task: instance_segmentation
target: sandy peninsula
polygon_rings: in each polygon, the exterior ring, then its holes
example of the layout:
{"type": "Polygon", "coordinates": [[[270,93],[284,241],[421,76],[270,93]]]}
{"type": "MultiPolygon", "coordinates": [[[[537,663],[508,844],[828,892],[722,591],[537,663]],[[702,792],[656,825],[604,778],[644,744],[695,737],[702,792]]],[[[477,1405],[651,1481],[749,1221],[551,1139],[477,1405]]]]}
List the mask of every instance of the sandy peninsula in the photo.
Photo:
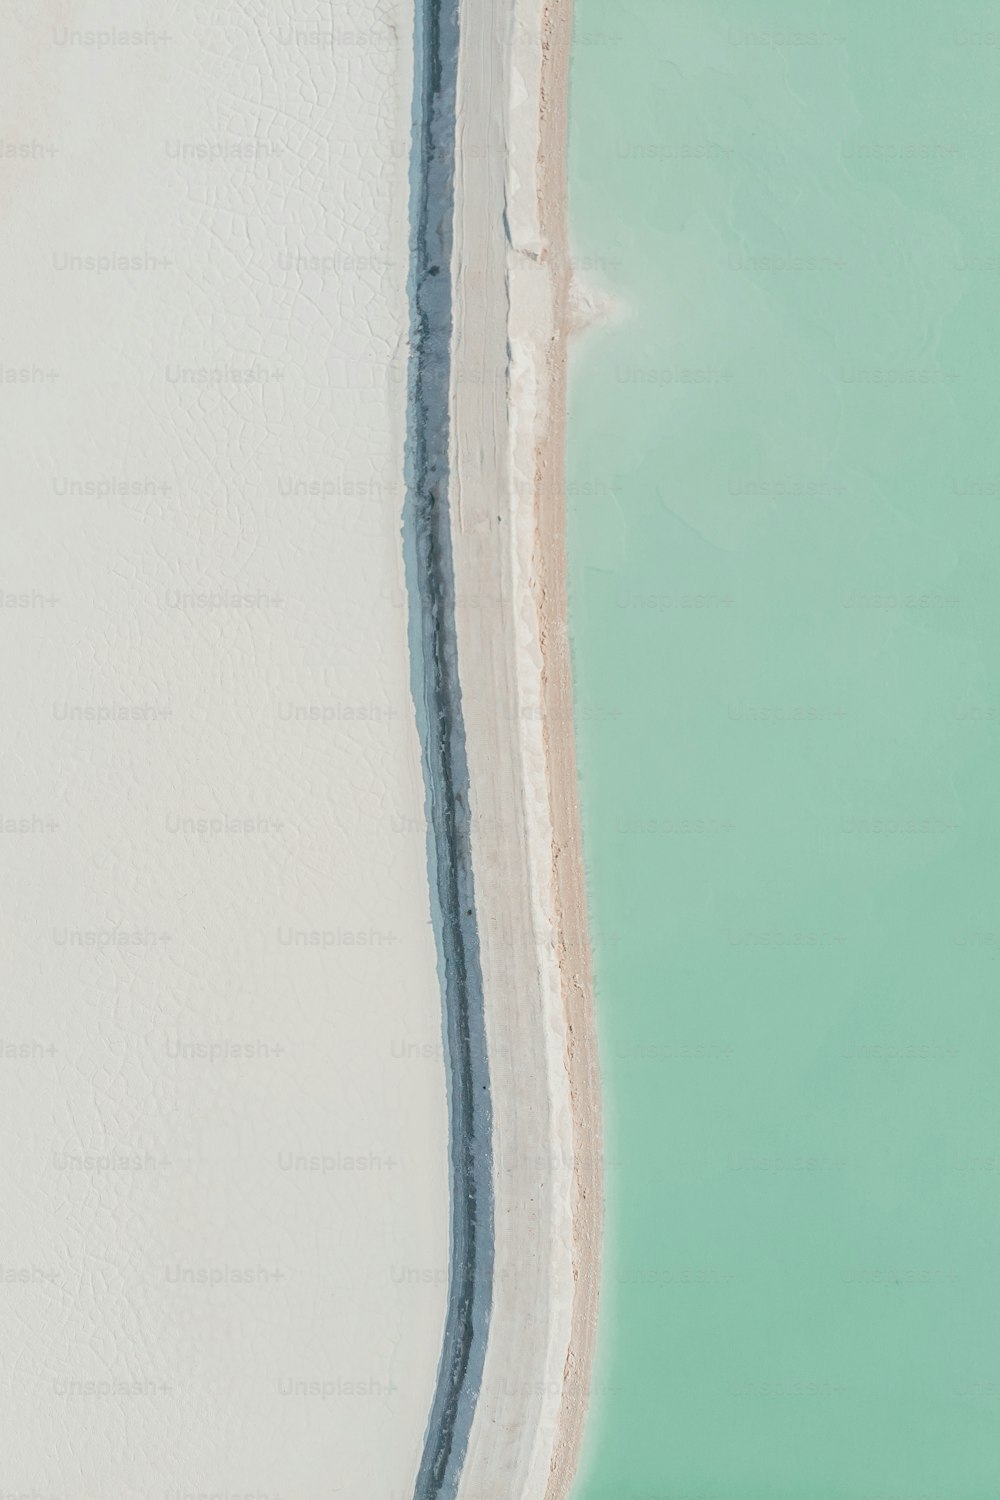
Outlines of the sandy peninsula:
{"type": "Polygon", "coordinates": [[[562,1500],[569,1492],[581,1445],[596,1327],[601,1219],[600,1112],[592,986],[576,781],[566,600],[563,463],[565,384],[571,281],[566,215],[566,106],[570,29],[570,5],[517,0],[513,5],[463,6],[457,96],[451,483],[459,652],[470,775],[476,888],[494,1119],[495,1279],[486,1367],[458,1495],[470,1500],[562,1500]]]}

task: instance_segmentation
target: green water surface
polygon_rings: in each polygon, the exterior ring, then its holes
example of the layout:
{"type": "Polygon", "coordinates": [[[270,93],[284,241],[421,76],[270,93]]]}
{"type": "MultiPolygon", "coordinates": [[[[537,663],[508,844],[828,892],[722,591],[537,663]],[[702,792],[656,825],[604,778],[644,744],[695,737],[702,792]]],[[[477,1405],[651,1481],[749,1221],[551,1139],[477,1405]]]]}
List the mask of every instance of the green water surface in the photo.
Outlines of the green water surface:
{"type": "Polygon", "coordinates": [[[579,749],[604,1078],[608,1219],[598,1370],[577,1500],[976,1500],[1000,1496],[1000,6],[845,2],[823,6],[575,0],[570,179],[574,253],[582,273],[620,299],[620,319],[588,333],[574,355],[568,449],[571,602],[579,749]]]}

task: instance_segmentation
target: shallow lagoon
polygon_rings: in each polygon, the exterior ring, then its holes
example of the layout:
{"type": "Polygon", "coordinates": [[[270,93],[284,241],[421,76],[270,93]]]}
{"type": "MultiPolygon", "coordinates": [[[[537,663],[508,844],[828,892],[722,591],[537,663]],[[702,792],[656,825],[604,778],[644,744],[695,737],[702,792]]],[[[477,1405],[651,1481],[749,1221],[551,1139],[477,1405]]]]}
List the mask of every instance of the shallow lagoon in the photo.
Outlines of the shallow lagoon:
{"type": "Polygon", "coordinates": [[[966,6],[730,6],[576,0],[571,123],[571,220],[579,270],[623,303],[621,319],[587,334],[573,356],[568,457],[571,604],[581,772],[605,1091],[608,1227],[598,1370],[578,1500],[864,1500],[876,1496],[993,1496],[1000,1462],[1000,1006],[1000,760],[1000,423],[1000,135],[995,106],[1000,34],[966,6]]]}

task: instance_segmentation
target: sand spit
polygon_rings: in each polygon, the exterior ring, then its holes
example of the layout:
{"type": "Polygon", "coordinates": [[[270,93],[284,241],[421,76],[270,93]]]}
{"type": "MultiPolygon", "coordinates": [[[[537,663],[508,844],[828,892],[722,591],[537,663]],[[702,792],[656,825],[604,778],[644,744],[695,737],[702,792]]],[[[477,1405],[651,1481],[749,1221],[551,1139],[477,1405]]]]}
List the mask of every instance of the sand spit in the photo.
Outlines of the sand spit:
{"type": "Polygon", "coordinates": [[[554,284],[552,331],[545,354],[548,389],[536,459],[536,490],[539,530],[540,620],[544,662],[545,722],[558,728],[546,736],[553,833],[552,846],[556,912],[560,935],[560,965],[567,1032],[566,1063],[571,1098],[574,1150],[573,1207],[574,1302],[563,1394],[545,1500],[563,1500],[569,1494],[581,1451],[594,1360],[600,1286],[600,1261],[603,1215],[600,1072],[572,711],[572,668],[567,628],[568,610],[564,460],[567,395],[567,343],[570,334],[614,313],[612,301],[601,294],[583,295],[582,285],[571,279],[567,208],[568,106],[572,0],[557,0],[544,11],[539,212],[554,284]]]}
{"type": "Polygon", "coordinates": [[[563,445],[570,274],[566,221],[565,160],[570,11],[568,4],[473,4],[461,8],[456,120],[450,492],[459,661],[471,792],[472,847],[493,1111],[495,1228],[493,1306],[481,1388],[458,1493],[461,1500],[560,1500],[568,1494],[579,1453],[592,1361],[597,1302],[601,1207],[599,1088],[573,739],[564,531],[563,445]]]}

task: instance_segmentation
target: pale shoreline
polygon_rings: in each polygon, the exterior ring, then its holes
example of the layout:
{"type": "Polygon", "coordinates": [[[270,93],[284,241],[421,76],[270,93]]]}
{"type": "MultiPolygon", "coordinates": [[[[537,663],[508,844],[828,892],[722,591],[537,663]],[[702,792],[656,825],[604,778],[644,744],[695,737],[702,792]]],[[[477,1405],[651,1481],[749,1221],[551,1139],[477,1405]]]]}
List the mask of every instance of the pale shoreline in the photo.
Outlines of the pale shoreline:
{"type": "Polygon", "coordinates": [[[540,175],[539,214],[551,264],[554,295],[554,324],[548,351],[548,424],[539,450],[536,477],[539,537],[539,608],[544,654],[545,723],[561,726],[557,736],[545,732],[553,831],[553,877],[560,936],[560,968],[566,1012],[568,1074],[572,1105],[574,1152],[573,1252],[575,1277],[571,1336],[552,1472],[545,1500],[567,1500],[580,1461],[595,1357],[604,1205],[600,1078],[595,1002],[574,729],[571,650],[569,642],[565,467],[571,281],[568,206],[568,104],[572,33],[572,0],[548,0],[543,13],[543,85],[540,102],[540,175]]]}
{"type": "Polygon", "coordinates": [[[495,1281],[483,1379],[458,1493],[461,1500],[566,1500],[580,1455],[594,1353],[602,1212],[599,1081],[575,760],[567,605],[563,456],[571,274],[566,213],[566,115],[570,30],[570,5],[518,0],[510,7],[462,9],[457,100],[451,475],[458,646],[469,765],[473,853],[494,1123],[495,1281]]]}

